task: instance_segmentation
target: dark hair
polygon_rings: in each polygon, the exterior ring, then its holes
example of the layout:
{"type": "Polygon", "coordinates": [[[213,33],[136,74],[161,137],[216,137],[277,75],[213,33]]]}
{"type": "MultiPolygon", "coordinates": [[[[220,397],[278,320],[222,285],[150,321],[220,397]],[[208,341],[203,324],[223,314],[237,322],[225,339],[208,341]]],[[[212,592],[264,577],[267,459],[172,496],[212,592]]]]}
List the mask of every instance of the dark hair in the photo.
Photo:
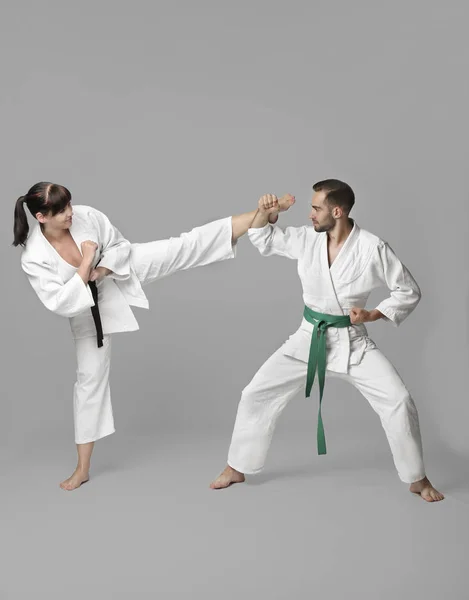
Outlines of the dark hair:
{"type": "Polygon", "coordinates": [[[16,202],[14,214],[14,238],[13,245],[16,246],[20,245],[25,246],[29,231],[28,221],[24,207],[24,204],[26,204],[32,216],[36,219],[36,214],[39,212],[45,215],[56,215],[70,203],[71,199],[71,194],[69,190],[63,186],[48,182],[40,182],[31,187],[25,196],[20,196],[16,202]]]}
{"type": "Polygon", "coordinates": [[[315,183],[313,186],[313,190],[317,192],[322,191],[326,191],[326,201],[331,208],[337,206],[344,210],[347,215],[349,214],[355,202],[355,196],[353,190],[347,183],[334,179],[328,179],[315,183]]]}

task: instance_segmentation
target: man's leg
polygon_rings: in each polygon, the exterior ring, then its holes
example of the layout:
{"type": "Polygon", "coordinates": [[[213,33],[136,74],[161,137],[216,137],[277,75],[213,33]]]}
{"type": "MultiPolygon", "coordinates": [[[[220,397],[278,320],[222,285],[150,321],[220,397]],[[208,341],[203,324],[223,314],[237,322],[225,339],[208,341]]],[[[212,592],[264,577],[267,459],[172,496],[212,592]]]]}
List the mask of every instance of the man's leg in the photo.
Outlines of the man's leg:
{"type": "Polygon", "coordinates": [[[390,446],[396,468],[401,481],[411,484],[410,490],[421,495],[426,501],[437,501],[443,499],[443,495],[433,488],[425,474],[421,436],[417,409],[411,396],[398,373],[390,361],[377,349],[366,351],[360,364],[350,366],[349,374],[343,377],[351,382],[369,402],[372,407],[379,416],[390,446]]]}
{"type": "Polygon", "coordinates": [[[255,474],[262,471],[278,418],[289,401],[293,397],[305,387],[307,368],[307,364],[291,357],[287,356],[279,349],[266,361],[243,392],[239,404],[233,433],[228,455],[228,464],[224,471],[210,486],[214,489],[226,488],[232,483],[244,481],[244,474],[255,474]]]}

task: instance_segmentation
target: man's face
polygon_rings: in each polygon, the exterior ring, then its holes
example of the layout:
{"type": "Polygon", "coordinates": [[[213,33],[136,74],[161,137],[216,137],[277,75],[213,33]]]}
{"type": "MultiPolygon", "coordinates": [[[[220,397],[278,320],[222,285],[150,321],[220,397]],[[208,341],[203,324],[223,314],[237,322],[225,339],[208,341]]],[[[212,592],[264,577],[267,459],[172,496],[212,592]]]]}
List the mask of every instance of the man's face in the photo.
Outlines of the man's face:
{"type": "Polygon", "coordinates": [[[312,199],[312,209],[310,215],[314,228],[316,232],[327,232],[334,228],[336,221],[332,214],[332,210],[326,201],[327,192],[323,191],[314,192],[312,199]]]}

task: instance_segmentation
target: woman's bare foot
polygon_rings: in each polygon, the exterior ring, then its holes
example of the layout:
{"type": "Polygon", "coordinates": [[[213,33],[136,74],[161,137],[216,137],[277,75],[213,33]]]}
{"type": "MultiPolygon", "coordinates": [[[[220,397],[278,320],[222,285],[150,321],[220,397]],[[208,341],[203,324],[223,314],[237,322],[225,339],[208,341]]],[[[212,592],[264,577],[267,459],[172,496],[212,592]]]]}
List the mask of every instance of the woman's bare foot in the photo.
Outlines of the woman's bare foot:
{"type": "Polygon", "coordinates": [[[77,468],[71,477],[61,483],[60,486],[63,490],[71,491],[79,487],[84,483],[86,483],[89,479],[89,474],[88,470],[85,470],[77,468]]]}
{"type": "Polygon", "coordinates": [[[294,196],[290,194],[285,194],[285,195],[278,199],[279,207],[280,212],[283,212],[289,209],[296,201],[295,196],[294,196]]]}
{"type": "Polygon", "coordinates": [[[228,465],[218,478],[213,481],[210,485],[210,489],[220,489],[228,487],[232,484],[236,483],[240,483],[245,481],[245,477],[243,473],[237,471],[228,465]]]}
{"type": "Polygon", "coordinates": [[[421,480],[410,485],[410,491],[415,494],[419,495],[428,502],[433,502],[440,501],[444,499],[444,495],[435,489],[430,482],[426,476],[425,478],[421,480]]]}

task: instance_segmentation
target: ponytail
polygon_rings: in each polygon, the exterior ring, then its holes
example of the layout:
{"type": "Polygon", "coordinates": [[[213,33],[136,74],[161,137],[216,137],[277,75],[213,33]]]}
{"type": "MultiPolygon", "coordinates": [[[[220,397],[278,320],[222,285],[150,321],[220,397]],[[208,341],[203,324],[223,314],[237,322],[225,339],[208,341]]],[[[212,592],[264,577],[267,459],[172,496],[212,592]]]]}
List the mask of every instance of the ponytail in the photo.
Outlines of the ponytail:
{"type": "Polygon", "coordinates": [[[25,196],[20,196],[16,202],[14,213],[14,237],[13,246],[17,246],[20,245],[24,247],[28,236],[29,230],[29,225],[24,206],[24,203],[26,199],[25,196]]]}
{"type": "Polygon", "coordinates": [[[14,214],[14,238],[13,245],[16,246],[20,245],[24,247],[28,238],[29,226],[24,205],[25,203],[33,218],[36,218],[37,213],[54,216],[66,207],[71,201],[71,194],[69,190],[63,186],[49,182],[39,182],[32,186],[25,196],[20,196],[16,202],[14,214]]]}

